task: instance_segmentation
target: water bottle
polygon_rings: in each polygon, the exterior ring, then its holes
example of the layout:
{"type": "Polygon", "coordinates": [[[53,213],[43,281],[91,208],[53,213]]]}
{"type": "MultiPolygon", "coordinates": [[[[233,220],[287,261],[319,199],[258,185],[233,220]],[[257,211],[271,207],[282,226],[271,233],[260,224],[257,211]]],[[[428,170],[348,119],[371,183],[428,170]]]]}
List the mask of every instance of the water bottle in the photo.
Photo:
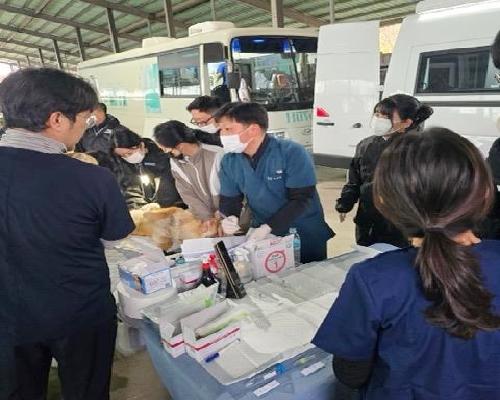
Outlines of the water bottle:
{"type": "Polygon", "coordinates": [[[294,235],[293,244],[293,245],[295,264],[296,267],[300,265],[301,264],[300,260],[301,256],[301,241],[300,237],[296,228],[290,228],[289,233],[294,235]]]}

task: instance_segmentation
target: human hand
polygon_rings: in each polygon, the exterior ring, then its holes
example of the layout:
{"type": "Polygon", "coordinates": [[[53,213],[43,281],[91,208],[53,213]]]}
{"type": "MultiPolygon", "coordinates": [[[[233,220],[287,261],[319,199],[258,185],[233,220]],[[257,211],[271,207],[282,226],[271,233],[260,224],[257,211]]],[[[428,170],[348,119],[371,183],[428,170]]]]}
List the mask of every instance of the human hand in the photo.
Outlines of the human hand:
{"type": "Polygon", "coordinates": [[[231,216],[223,219],[222,220],[220,225],[222,233],[225,236],[230,236],[234,235],[241,230],[241,229],[239,225],[239,219],[235,216],[231,216]]]}
{"type": "Polygon", "coordinates": [[[247,240],[247,242],[256,242],[264,239],[270,234],[272,230],[270,226],[266,224],[264,224],[257,228],[251,228],[248,232],[246,236],[247,240]]]}

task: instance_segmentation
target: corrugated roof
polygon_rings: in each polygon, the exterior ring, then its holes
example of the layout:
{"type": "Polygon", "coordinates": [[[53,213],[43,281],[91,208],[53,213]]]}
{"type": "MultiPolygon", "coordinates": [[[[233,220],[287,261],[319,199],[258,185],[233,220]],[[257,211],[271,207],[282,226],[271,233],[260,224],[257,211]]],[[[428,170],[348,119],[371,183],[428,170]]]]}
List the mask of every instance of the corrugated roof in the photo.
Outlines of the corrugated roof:
{"type": "MultiPolygon", "coordinates": [[[[57,40],[64,67],[72,70],[81,59],[76,37],[76,27],[80,28],[87,59],[103,56],[113,52],[108,26],[106,8],[112,9],[119,38],[120,51],[140,46],[142,39],[151,36],[167,36],[164,18],[163,0],[0,0],[0,61],[18,62],[24,67],[29,61],[35,65],[40,64],[39,53],[40,49],[47,64],[55,66],[56,62],[53,46],[53,39],[57,40]],[[148,28],[148,17],[151,22],[148,28]]],[[[335,15],[337,21],[378,19],[387,20],[397,19],[415,12],[416,0],[335,0],[335,15]]],[[[270,0],[215,0],[217,20],[230,21],[239,27],[264,26],[271,26],[270,0]]],[[[329,22],[329,0],[283,0],[285,11],[285,27],[318,26],[329,22]]],[[[210,0],[172,0],[177,37],[187,36],[187,26],[212,19],[210,0]]]]}

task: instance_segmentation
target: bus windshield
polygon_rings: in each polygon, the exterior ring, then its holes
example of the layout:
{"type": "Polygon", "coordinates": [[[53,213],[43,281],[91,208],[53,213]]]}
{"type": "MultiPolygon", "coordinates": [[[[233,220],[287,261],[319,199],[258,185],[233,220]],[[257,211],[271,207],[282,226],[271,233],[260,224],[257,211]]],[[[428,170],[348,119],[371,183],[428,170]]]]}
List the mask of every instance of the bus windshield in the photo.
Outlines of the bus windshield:
{"type": "Polygon", "coordinates": [[[291,37],[278,37],[255,36],[234,38],[231,43],[232,54],[235,70],[240,72],[242,80],[248,89],[249,100],[263,104],[270,111],[275,111],[312,108],[314,99],[314,91],[317,45],[317,38],[291,37]]]}

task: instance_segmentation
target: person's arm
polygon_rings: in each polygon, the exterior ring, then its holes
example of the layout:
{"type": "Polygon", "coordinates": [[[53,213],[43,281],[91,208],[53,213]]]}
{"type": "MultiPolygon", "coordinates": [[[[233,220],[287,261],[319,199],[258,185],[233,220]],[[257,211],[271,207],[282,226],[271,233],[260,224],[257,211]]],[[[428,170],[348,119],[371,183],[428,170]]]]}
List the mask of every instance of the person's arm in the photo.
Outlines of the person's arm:
{"type": "Polygon", "coordinates": [[[302,146],[294,144],[285,150],[286,154],[283,154],[286,164],[284,175],[286,190],[287,201],[267,222],[273,234],[280,235],[286,234],[296,219],[306,211],[314,197],[316,192],[316,178],[314,165],[310,156],[302,146]]]}
{"type": "Polygon", "coordinates": [[[193,185],[189,181],[189,179],[175,162],[172,160],[171,164],[172,170],[172,174],[175,180],[175,186],[183,202],[187,205],[190,212],[192,212],[195,217],[203,221],[210,219],[214,217],[206,205],[200,198],[198,193],[194,189],[193,185]]]}
{"type": "Polygon", "coordinates": [[[312,342],[318,347],[334,355],[333,365],[335,374],[339,381],[352,388],[358,388],[367,384],[372,373],[378,339],[378,332],[380,328],[382,319],[378,304],[370,289],[360,272],[360,265],[351,268],[336,300],[316,334],[312,342]]]}
{"type": "Polygon", "coordinates": [[[374,363],[373,359],[357,361],[354,361],[339,357],[334,356],[332,363],[333,370],[336,378],[345,385],[353,389],[359,389],[367,384],[370,378],[373,368],[374,363]]]}
{"type": "Polygon", "coordinates": [[[101,227],[100,238],[109,242],[121,240],[128,236],[135,228],[124,198],[115,179],[107,170],[103,177],[103,187],[102,191],[103,195],[99,218],[100,218],[101,227]]]}
{"type": "Polygon", "coordinates": [[[336,211],[343,213],[347,213],[351,211],[358,200],[360,195],[360,188],[362,183],[360,167],[360,161],[364,147],[362,142],[357,145],[355,154],[351,161],[347,176],[347,181],[342,190],[340,198],[337,199],[335,207],[336,211]]]}
{"type": "Polygon", "coordinates": [[[177,189],[175,181],[171,169],[170,158],[165,154],[164,156],[158,157],[157,163],[161,163],[161,167],[156,169],[159,179],[156,198],[160,207],[174,207],[172,206],[180,207],[185,206],[177,189]]]}
{"type": "Polygon", "coordinates": [[[225,217],[235,216],[235,217],[239,218],[242,210],[244,197],[234,179],[234,175],[231,170],[228,157],[226,156],[221,160],[219,175],[220,179],[220,183],[219,212],[225,217]]]}
{"type": "Polygon", "coordinates": [[[287,203],[275,213],[267,223],[271,228],[273,234],[280,235],[287,233],[295,220],[306,210],[314,196],[316,190],[316,186],[308,186],[310,187],[291,188],[287,188],[287,203]]]}

